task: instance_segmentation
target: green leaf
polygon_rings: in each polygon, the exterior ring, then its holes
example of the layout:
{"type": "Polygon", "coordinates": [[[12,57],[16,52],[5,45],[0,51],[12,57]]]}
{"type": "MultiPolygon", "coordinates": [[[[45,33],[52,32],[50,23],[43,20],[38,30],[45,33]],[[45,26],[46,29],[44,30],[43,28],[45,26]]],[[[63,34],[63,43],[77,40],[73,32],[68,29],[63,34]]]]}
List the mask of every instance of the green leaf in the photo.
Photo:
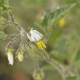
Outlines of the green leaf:
{"type": "Polygon", "coordinates": [[[75,4],[76,3],[69,5],[58,9],[53,11],[54,12],[48,13],[47,12],[43,19],[41,23],[38,23],[38,25],[46,29],[48,28],[46,27],[50,27],[50,26],[55,24],[59,18],[61,18],[72,8],[75,4]]]}
{"type": "Polygon", "coordinates": [[[15,8],[12,7],[8,7],[10,6],[6,7],[4,5],[3,10],[3,12],[8,11],[9,12],[15,8]]]}
{"type": "Polygon", "coordinates": [[[9,11],[13,10],[13,7],[8,6],[8,0],[0,0],[0,7],[2,8],[3,12],[8,11],[9,11]]]}
{"type": "Polygon", "coordinates": [[[77,76],[73,77],[69,76],[65,79],[68,80],[77,80],[77,76]]]}
{"type": "Polygon", "coordinates": [[[0,0],[0,7],[3,7],[4,5],[4,0],[0,0]]]}
{"type": "Polygon", "coordinates": [[[4,32],[0,31],[0,39],[2,39],[6,37],[7,36],[4,32]]]}
{"type": "Polygon", "coordinates": [[[3,30],[3,25],[5,21],[5,19],[3,17],[0,17],[0,31],[3,30]]]}
{"type": "Polygon", "coordinates": [[[8,1],[10,0],[4,0],[4,5],[7,6],[8,6],[8,1]]]}
{"type": "Polygon", "coordinates": [[[70,61],[71,63],[74,63],[76,59],[77,60],[77,55],[79,60],[79,54],[78,53],[79,52],[79,48],[74,49],[74,52],[72,54],[71,58],[70,58],[70,61]],[[78,55],[77,54],[78,54],[78,55]]]}
{"type": "MultiPolygon", "coordinates": [[[[71,58],[70,61],[73,62],[77,53],[77,48],[78,46],[77,41],[74,40],[71,35],[63,35],[59,37],[54,46],[54,50],[61,54],[62,53],[63,54],[67,54],[71,55],[72,60],[71,58]]],[[[70,57],[70,56],[69,55],[69,57],[70,57]]]]}
{"type": "Polygon", "coordinates": [[[60,27],[56,26],[58,27],[55,27],[55,30],[53,30],[49,38],[47,43],[51,46],[55,46],[54,45],[61,34],[61,30],[60,27]]]}
{"type": "Polygon", "coordinates": [[[66,43],[68,37],[64,37],[66,36],[62,37],[64,36],[61,37],[59,38],[56,43],[54,47],[54,50],[57,51],[59,52],[57,53],[63,54],[67,54],[68,52],[69,47],[69,43],[66,43]]]}

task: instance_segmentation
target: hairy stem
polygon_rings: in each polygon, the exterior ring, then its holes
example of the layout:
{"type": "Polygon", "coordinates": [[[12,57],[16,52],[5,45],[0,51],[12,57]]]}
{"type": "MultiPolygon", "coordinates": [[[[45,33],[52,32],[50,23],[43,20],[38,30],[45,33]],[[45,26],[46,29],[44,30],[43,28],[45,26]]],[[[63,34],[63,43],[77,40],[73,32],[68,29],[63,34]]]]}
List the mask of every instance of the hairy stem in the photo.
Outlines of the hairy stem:
{"type": "Polygon", "coordinates": [[[18,53],[21,49],[23,43],[23,39],[22,39],[18,49],[16,53],[18,53]]]}
{"type": "Polygon", "coordinates": [[[18,25],[14,19],[13,15],[10,11],[9,13],[9,17],[10,15],[11,20],[14,24],[17,29],[20,30],[21,30],[21,26],[19,24],[18,25]]]}
{"type": "Polygon", "coordinates": [[[48,63],[57,69],[61,75],[63,79],[64,80],[66,79],[66,71],[64,67],[51,57],[44,49],[43,53],[42,52],[40,52],[41,55],[43,59],[48,63]],[[44,53],[44,54],[43,54],[44,53]]]}
{"type": "Polygon", "coordinates": [[[21,36],[22,35],[17,35],[19,36],[14,37],[9,43],[7,46],[7,48],[9,48],[15,40],[21,36]]]}
{"type": "Polygon", "coordinates": [[[26,40],[23,39],[26,44],[27,44],[30,49],[31,47],[26,40]]]}
{"type": "Polygon", "coordinates": [[[37,71],[39,71],[39,67],[37,58],[33,58],[34,60],[34,66],[37,71]]]}

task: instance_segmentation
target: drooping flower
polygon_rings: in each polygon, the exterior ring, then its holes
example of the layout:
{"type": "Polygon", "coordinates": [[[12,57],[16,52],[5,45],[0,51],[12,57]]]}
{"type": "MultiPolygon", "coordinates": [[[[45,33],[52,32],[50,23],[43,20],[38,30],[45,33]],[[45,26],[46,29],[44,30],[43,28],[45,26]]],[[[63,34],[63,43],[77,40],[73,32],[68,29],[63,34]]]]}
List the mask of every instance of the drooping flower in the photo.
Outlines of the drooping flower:
{"type": "Polygon", "coordinates": [[[7,54],[8,60],[10,65],[13,65],[14,61],[13,59],[13,55],[11,49],[9,48],[7,52],[7,54]]]}
{"type": "Polygon", "coordinates": [[[46,47],[45,45],[41,40],[43,36],[41,33],[35,30],[31,29],[30,34],[28,32],[27,35],[28,39],[32,42],[37,42],[37,45],[40,50],[43,50],[43,46],[45,49],[46,47]]]}
{"type": "Polygon", "coordinates": [[[18,59],[20,62],[23,61],[23,53],[19,52],[18,51],[18,56],[17,54],[18,59]]]}

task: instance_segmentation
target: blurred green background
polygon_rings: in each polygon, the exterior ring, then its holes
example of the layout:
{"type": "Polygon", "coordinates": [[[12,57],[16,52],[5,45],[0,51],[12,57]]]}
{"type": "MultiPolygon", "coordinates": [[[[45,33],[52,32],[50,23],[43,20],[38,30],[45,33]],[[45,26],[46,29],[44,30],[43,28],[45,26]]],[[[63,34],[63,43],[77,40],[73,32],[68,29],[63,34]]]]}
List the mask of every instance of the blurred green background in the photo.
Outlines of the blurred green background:
{"type": "MultiPolygon", "coordinates": [[[[35,29],[36,29],[41,32],[34,23],[40,21],[45,12],[50,12],[56,9],[65,5],[68,5],[73,3],[77,3],[75,7],[65,16],[65,19],[67,23],[62,27],[60,27],[59,23],[58,23],[50,36],[50,37],[47,44],[46,43],[48,53],[56,60],[60,63],[69,68],[73,75],[75,74],[78,69],[79,71],[80,65],[80,0],[9,0],[9,5],[13,7],[14,7],[13,13],[15,17],[14,17],[15,19],[26,31],[33,27],[35,29]]],[[[9,38],[8,40],[0,41],[0,80],[33,80],[32,73],[34,70],[34,65],[33,60],[27,57],[24,58],[23,62],[20,62],[15,58],[15,61],[13,66],[9,65],[8,62],[7,57],[5,51],[5,47],[8,43],[10,40],[9,38]]],[[[40,68],[44,70],[44,74],[45,74],[44,80],[62,80],[60,75],[55,68],[54,68],[43,61],[39,61],[40,68]]],[[[6,34],[16,34],[18,33],[14,26],[9,26],[4,30],[6,34]]],[[[19,38],[14,44],[14,48],[17,49],[20,41],[19,42],[19,38]]],[[[2,14],[1,13],[1,8],[0,10],[0,17],[2,16],[6,18],[6,19],[8,18],[6,13],[2,14]]],[[[13,55],[15,56],[15,54],[13,55]]]]}

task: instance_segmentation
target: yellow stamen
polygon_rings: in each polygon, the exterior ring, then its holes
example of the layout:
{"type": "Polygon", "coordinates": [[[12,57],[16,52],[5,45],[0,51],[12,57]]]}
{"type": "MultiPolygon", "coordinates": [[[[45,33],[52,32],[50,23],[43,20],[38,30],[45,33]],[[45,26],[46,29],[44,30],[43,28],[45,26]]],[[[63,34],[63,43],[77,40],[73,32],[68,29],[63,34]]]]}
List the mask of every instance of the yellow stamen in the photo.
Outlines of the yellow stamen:
{"type": "Polygon", "coordinates": [[[37,41],[37,45],[40,50],[40,48],[39,41],[38,43],[37,41]]]}
{"type": "Polygon", "coordinates": [[[41,45],[45,48],[46,48],[45,44],[41,41],[40,40],[41,45]]]}
{"type": "Polygon", "coordinates": [[[37,43],[39,49],[41,50],[42,49],[43,50],[42,46],[39,40],[37,43]]]}
{"type": "Polygon", "coordinates": [[[45,44],[41,41],[38,41],[37,44],[39,49],[42,50],[43,50],[43,47],[46,48],[45,44]]]}
{"type": "Polygon", "coordinates": [[[39,44],[42,51],[43,49],[41,43],[39,41],[39,44]]]}

